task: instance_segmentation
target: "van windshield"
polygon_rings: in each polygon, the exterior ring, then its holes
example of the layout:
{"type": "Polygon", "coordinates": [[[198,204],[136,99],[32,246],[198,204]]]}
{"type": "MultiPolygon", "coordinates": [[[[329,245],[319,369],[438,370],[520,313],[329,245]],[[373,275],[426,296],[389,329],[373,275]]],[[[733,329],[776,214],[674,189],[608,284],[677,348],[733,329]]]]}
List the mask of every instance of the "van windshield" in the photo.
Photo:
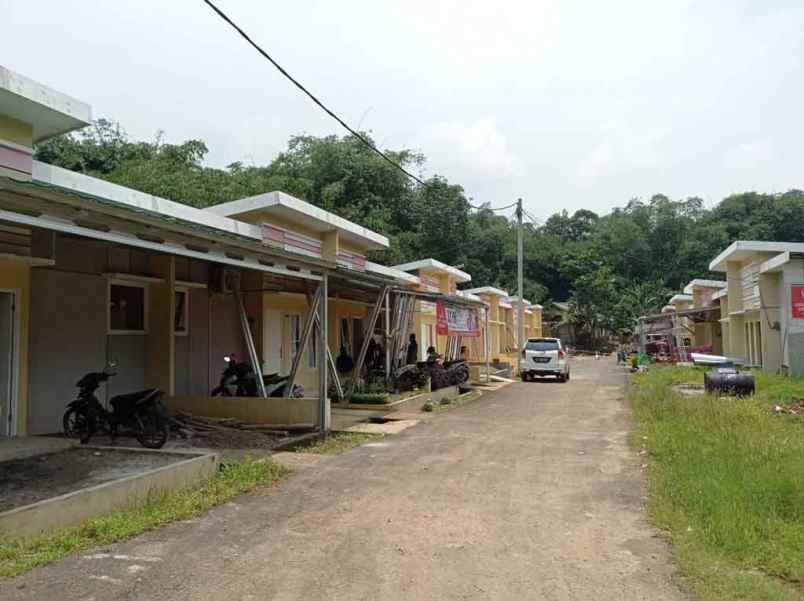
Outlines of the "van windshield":
{"type": "Polygon", "coordinates": [[[535,351],[543,351],[558,350],[559,346],[558,341],[554,340],[529,340],[526,345],[526,350],[535,351]]]}

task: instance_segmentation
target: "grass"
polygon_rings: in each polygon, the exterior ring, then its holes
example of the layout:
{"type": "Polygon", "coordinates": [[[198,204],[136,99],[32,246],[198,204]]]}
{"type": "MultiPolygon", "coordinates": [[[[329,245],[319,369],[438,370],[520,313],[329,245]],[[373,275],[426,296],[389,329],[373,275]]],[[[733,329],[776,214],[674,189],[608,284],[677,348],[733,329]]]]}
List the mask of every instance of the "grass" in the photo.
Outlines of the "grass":
{"type": "Polygon", "coordinates": [[[443,411],[459,407],[477,399],[483,394],[477,390],[473,390],[471,391],[450,399],[445,399],[439,402],[428,401],[422,409],[423,411],[434,412],[443,411]]]}
{"type": "Polygon", "coordinates": [[[0,539],[0,578],[14,577],[35,567],[54,561],[72,553],[124,540],[146,531],[155,529],[174,521],[193,517],[240,494],[247,492],[258,486],[272,483],[288,473],[288,469],[273,462],[247,459],[241,462],[224,465],[214,477],[201,485],[172,494],[155,497],[136,507],[86,521],[78,527],[56,531],[25,539],[0,539]]]}
{"type": "Polygon", "coordinates": [[[638,423],[633,442],[647,451],[647,470],[650,495],[649,510],[652,521],[668,533],[676,563],[696,597],[703,601],[739,600],[780,601],[804,601],[804,418],[773,414],[772,405],[804,396],[804,381],[763,373],[756,373],[757,395],[745,399],[685,396],[671,390],[674,384],[689,382],[703,383],[703,369],[655,366],[648,373],[632,375],[627,389],[638,423]]]}
{"type": "Polygon", "coordinates": [[[382,434],[355,432],[336,432],[323,439],[317,441],[310,446],[296,448],[297,452],[317,454],[339,454],[363,444],[371,440],[382,437],[382,434]]]}

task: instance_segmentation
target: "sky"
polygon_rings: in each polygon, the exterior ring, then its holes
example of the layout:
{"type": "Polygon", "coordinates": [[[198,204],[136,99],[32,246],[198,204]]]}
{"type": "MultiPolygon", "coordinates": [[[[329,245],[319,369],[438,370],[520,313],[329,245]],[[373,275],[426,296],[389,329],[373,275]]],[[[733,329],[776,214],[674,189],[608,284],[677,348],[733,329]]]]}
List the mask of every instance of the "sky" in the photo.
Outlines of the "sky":
{"type": "MultiPolygon", "coordinates": [[[[365,0],[270,2],[258,0],[216,0],[219,5],[287,69],[351,125],[370,131],[380,148],[418,150],[428,157],[423,176],[441,175],[462,186],[475,202],[503,206],[522,197],[527,211],[541,220],[558,211],[585,208],[603,214],[633,198],[662,193],[674,198],[701,197],[711,206],[730,193],[745,191],[778,192],[804,187],[804,3],[799,0],[618,1],[535,0],[500,2],[472,0],[365,0]]],[[[80,0],[0,0],[0,64],[91,104],[94,116],[118,120],[133,138],[153,139],[161,129],[169,142],[203,138],[210,150],[208,164],[268,164],[295,134],[329,135],[345,132],[231,30],[200,0],[80,0]]]]}

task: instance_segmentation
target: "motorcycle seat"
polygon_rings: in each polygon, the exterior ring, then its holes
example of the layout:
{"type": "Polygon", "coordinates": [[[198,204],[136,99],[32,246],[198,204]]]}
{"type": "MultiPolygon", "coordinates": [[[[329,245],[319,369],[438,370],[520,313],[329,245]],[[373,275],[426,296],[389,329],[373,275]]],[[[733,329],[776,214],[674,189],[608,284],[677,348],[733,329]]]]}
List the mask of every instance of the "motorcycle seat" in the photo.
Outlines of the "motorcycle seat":
{"type": "Polygon", "coordinates": [[[112,398],[109,402],[114,406],[132,403],[136,403],[146,399],[160,392],[159,389],[155,388],[135,392],[118,395],[112,398]]]}

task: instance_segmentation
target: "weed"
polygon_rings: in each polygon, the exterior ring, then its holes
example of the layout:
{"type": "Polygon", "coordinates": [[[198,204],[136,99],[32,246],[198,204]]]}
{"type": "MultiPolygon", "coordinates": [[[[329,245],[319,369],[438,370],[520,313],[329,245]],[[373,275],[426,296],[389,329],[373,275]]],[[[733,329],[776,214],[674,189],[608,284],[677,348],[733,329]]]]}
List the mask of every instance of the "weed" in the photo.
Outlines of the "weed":
{"type": "Polygon", "coordinates": [[[300,447],[295,450],[298,452],[317,454],[339,454],[358,446],[370,440],[382,437],[382,434],[355,432],[337,432],[327,436],[325,439],[319,440],[307,447],[300,447]]]}
{"type": "Polygon", "coordinates": [[[804,381],[763,373],[756,373],[757,395],[746,398],[718,398],[709,394],[690,398],[672,391],[672,384],[703,381],[703,370],[697,368],[661,367],[631,377],[627,391],[639,424],[633,440],[648,452],[649,512],[656,525],[667,531],[674,547],[674,557],[698,598],[706,600],[746,599],[769,600],[804,600],[804,420],[773,415],[772,405],[804,395],[804,381]]]}
{"type": "Polygon", "coordinates": [[[79,526],[23,539],[13,539],[7,538],[0,540],[0,579],[16,576],[38,566],[51,562],[78,551],[123,540],[149,530],[155,529],[174,521],[192,517],[258,486],[272,483],[288,473],[289,469],[270,461],[247,459],[241,462],[224,465],[215,476],[203,484],[175,493],[154,497],[137,506],[105,516],[89,519],[79,526]]]}

